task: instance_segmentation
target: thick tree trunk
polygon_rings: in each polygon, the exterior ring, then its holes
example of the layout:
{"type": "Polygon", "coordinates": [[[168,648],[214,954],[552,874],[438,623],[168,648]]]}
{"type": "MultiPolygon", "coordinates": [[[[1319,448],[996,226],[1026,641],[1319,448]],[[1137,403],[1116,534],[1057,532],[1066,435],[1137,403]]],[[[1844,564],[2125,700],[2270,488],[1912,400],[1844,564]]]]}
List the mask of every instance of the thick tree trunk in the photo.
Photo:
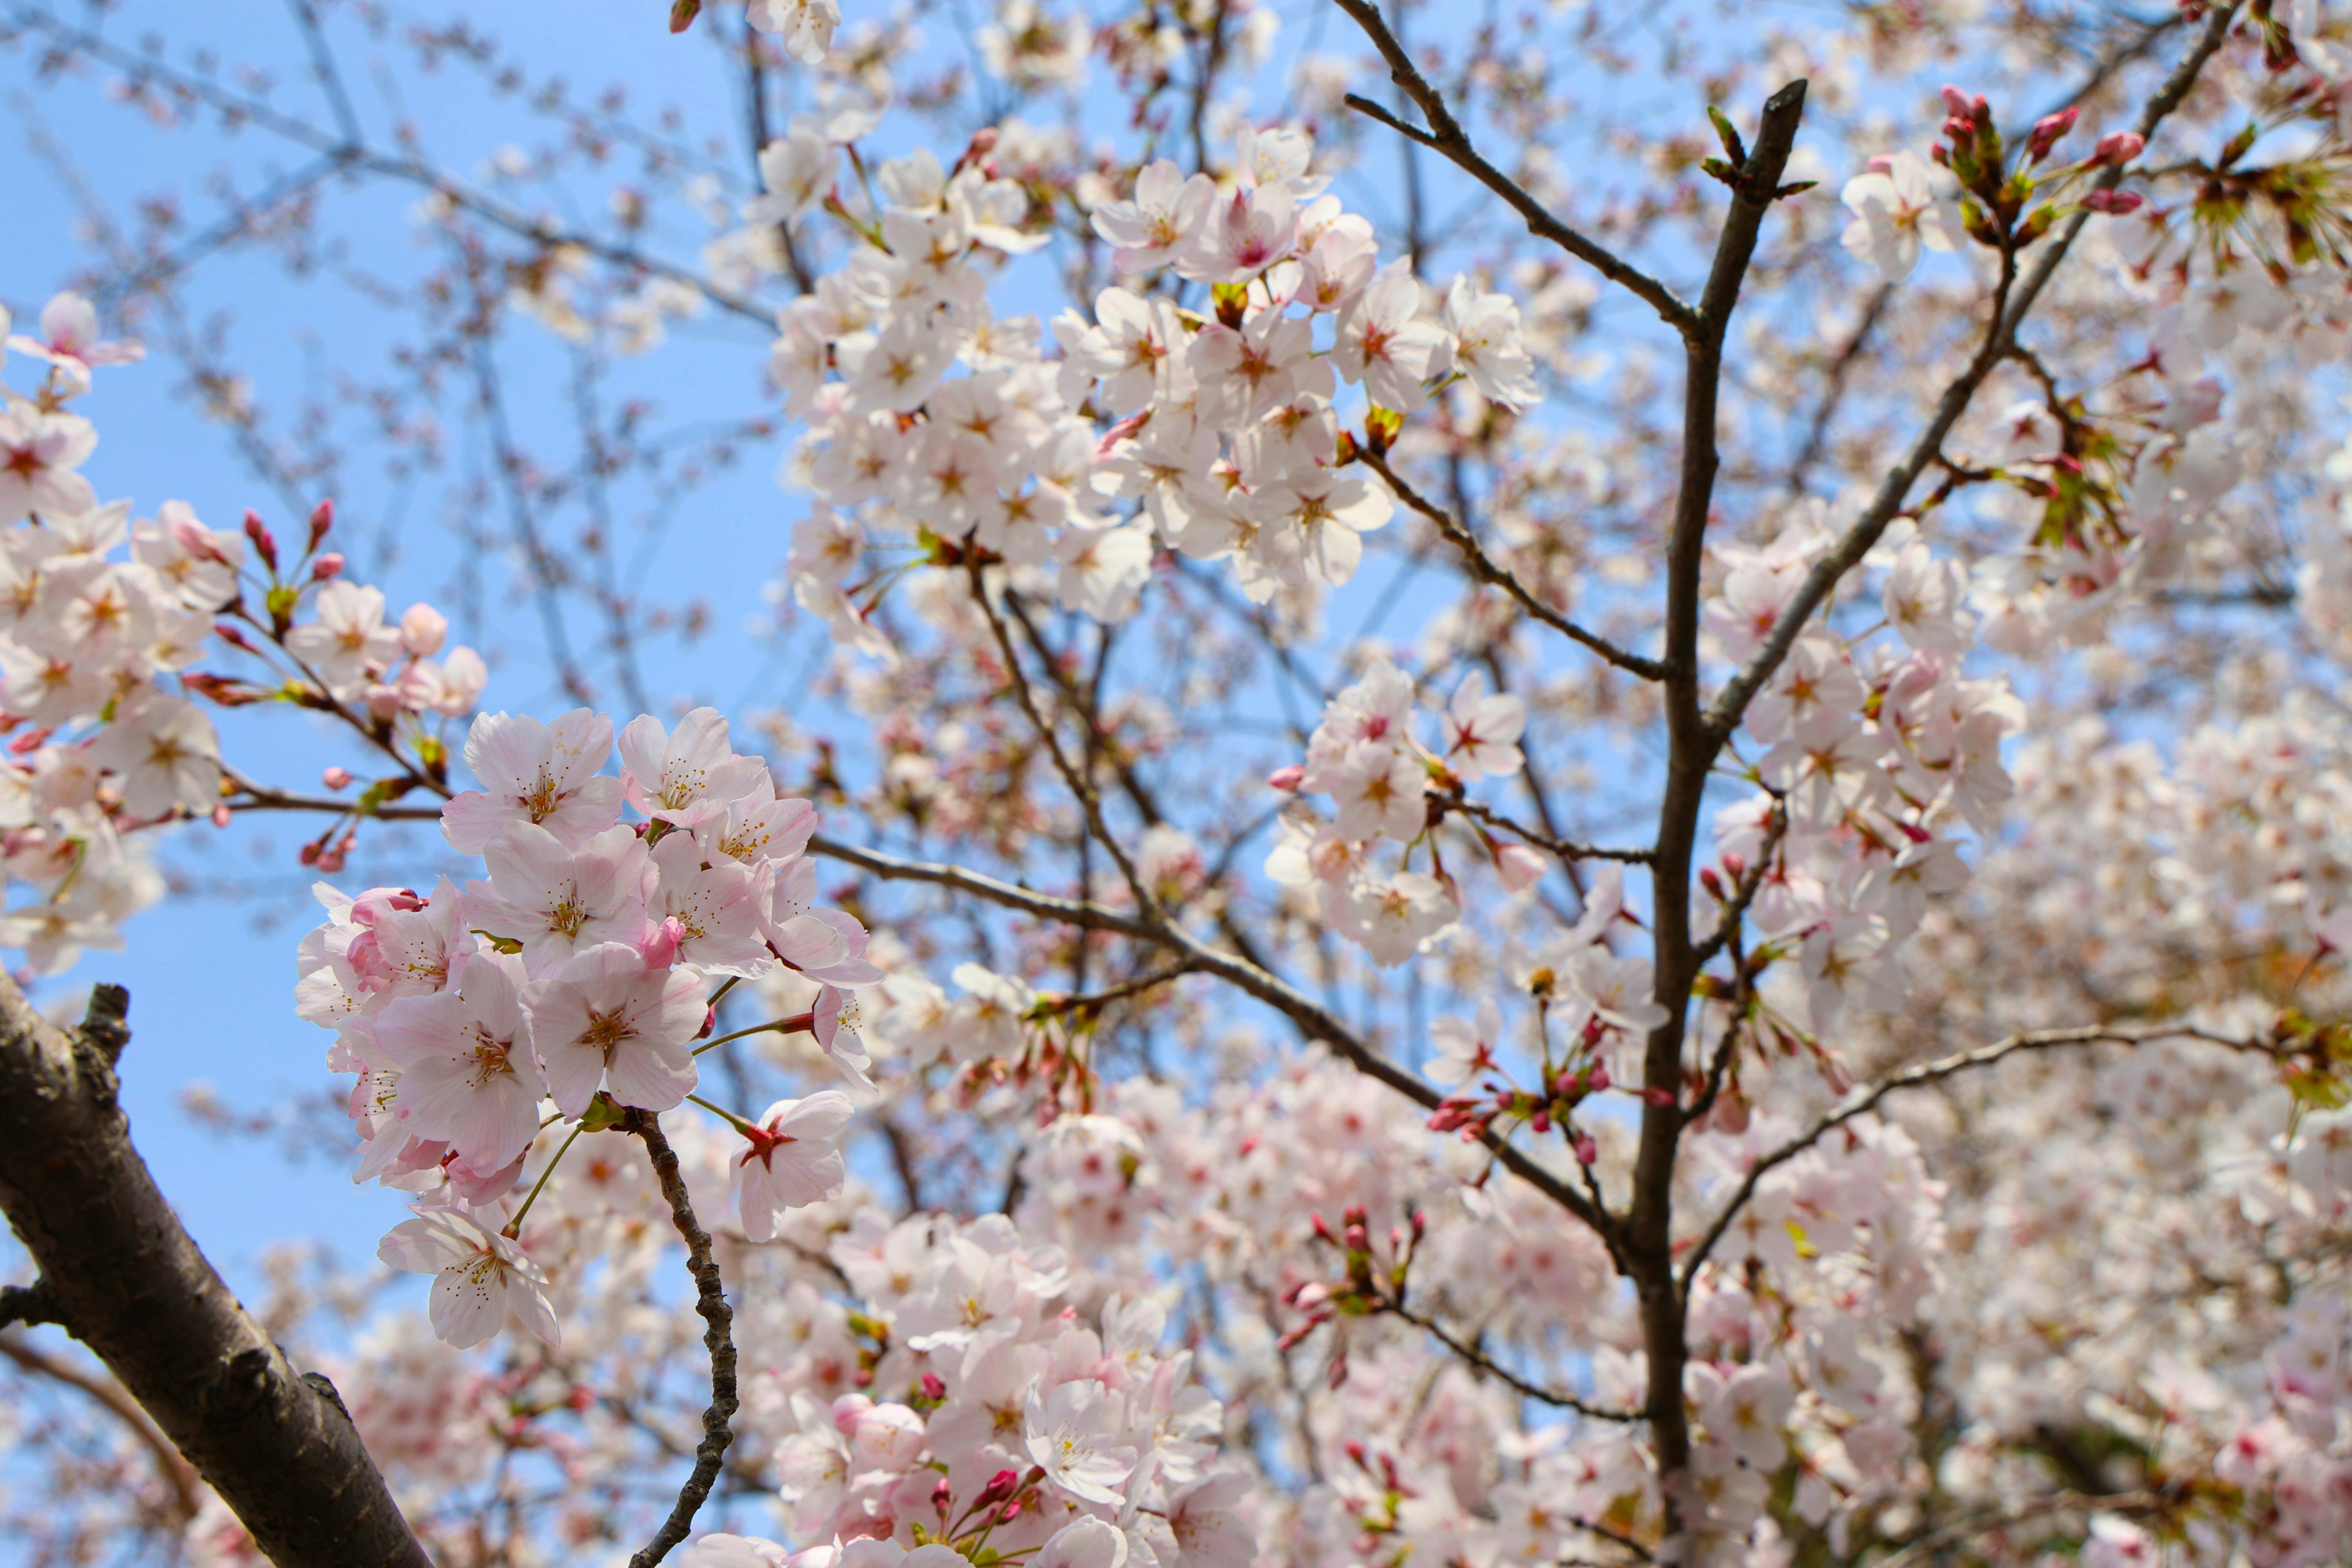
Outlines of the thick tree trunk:
{"type": "Polygon", "coordinates": [[[300,1376],[212,1268],[161,1194],[131,1142],[113,1067],[127,1039],[127,994],[112,985],[95,988],[85,1024],[69,1033],[48,1024],[12,982],[0,975],[0,1206],[42,1271],[37,1287],[9,1293],[10,1315],[58,1323],[94,1351],[280,1568],[431,1568],[330,1385],[300,1376]]]}

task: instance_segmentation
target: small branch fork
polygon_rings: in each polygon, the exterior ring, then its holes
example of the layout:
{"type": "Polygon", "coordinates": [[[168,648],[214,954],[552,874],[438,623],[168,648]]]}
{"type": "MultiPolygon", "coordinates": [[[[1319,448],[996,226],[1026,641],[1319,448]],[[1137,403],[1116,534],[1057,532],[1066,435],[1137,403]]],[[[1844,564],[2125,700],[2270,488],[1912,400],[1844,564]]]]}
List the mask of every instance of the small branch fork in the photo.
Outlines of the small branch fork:
{"type": "Polygon", "coordinates": [[[1531,234],[1553,243],[1649,303],[1662,320],[1687,337],[1696,325],[1696,313],[1663,284],[1560,220],[1524,188],[1481,155],[1437,89],[1419,69],[1403,44],[1389,27],[1373,0],[1334,0],[1340,9],[1358,24],[1382,57],[1393,81],[1418,107],[1430,129],[1416,128],[1369,99],[1349,93],[1345,103],[1414,142],[1441,154],[1496,193],[1520,216],[1531,234]]]}
{"type": "Polygon", "coordinates": [[[688,1267],[697,1285],[697,1310],[706,1322],[704,1340],[711,1363],[711,1398],[703,1416],[703,1436],[696,1450],[695,1464],[670,1514],[650,1542],[630,1559],[630,1568],[652,1568],[689,1534],[695,1516],[715,1485],[731,1439],[731,1420],[738,1408],[737,1352],[731,1339],[732,1310],[725,1300],[723,1277],[714,1258],[712,1239],[698,1222],[676,1153],[653,1113],[632,1110],[622,1130],[643,1140],[675,1226],[686,1244],[688,1267]]]}

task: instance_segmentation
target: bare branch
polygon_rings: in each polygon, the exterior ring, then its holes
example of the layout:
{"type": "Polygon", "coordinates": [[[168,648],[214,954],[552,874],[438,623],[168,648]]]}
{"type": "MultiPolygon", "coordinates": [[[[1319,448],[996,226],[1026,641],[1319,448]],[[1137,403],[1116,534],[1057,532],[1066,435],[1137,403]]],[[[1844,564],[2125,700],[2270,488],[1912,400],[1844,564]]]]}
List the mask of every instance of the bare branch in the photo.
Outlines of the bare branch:
{"type": "Polygon", "coordinates": [[[1646,301],[1666,323],[1685,333],[1695,321],[1694,311],[1664,285],[1561,221],[1519,184],[1483,158],[1446,104],[1442,93],[1423,76],[1371,0],[1335,0],[1338,5],[1364,31],[1389,67],[1392,81],[1412,100],[1429,123],[1429,131],[1415,130],[1370,100],[1349,93],[1347,104],[1445,157],[1502,197],[1525,221],[1530,233],[1554,243],[1646,301]]]}
{"type": "MultiPolygon", "coordinates": [[[[1247,961],[1212,947],[1170,922],[1034,891],[953,866],[911,861],[817,837],[810,840],[810,852],[850,864],[886,879],[929,882],[1028,913],[1087,929],[1110,931],[1183,954],[1192,969],[1216,976],[1287,1016],[1307,1039],[1320,1041],[1351,1066],[1430,1110],[1444,1100],[1437,1089],[1386,1059],[1327,1009],[1277,976],[1247,961]]],[[[1617,1226],[1614,1217],[1499,1135],[1487,1131],[1481,1139],[1500,1164],[1582,1221],[1615,1252],[1617,1226]]]]}
{"type": "Polygon", "coordinates": [[[1648,848],[1601,847],[1562,838],[1526,826],[1489,806],[1473,800],[1446,801],[1446,808],[1513,834],[1528,843],[1545,849],[1565,860],[1603,859],[1633,864],[1647,863],[1654,858],[1654,851],[1648,848]]]}
{"type": "Polygon", "coordinates": [[[624,1127],[644,1142],[674,1223],[687,1247],[688,1268],[697,1285],[697,1310],[706,1322],[704,1341],[711,1361],[711,1398],[703,1416],[704,1434],[697,1447],[695,1464],[667,1519],[651,1541],[630,1559],[630,1568],[652,1568],[689,1534],[695,1516],[715,1485],[731,1439],[730,1420],[738,1409],[737,1353],[731,1339],[731,1310],[725,1300],[723,1277],[712,1255],[712,1239],[698,1222],[676,1153],[660,1130],[656,1114],[633,1110],[624,1127]]]}
{"type": "Polygon", "coordinates": [[[1478,1348],[1453,1334],[1435,1320],[1401,1303],[1384,1300],[1379,1310],[1422,1329],[1480,1373],[1496,1379],[1524,1397],[1594,1419],[1621,1423],[1637,1423],[1646,1420],[1646,1411],[1607,1408],[1529,1381],[1502,1366],[1478,1348]]]}
{"type": "Polygon", "coordinates": [[[1528,615],[1591,650],[1609,663],[1651,681],[1664,680],[1666,668],[1656,661],[1632,653],[1572,621],[1535,596],[1517,576],[1490,557],[1461,521],[1423,496],[1395,472],[1382,456],[1362,448],[1356,454],[1410,508],[1425,518],[1460,552],[1472,576],[1503,589],[1528,615]]]}

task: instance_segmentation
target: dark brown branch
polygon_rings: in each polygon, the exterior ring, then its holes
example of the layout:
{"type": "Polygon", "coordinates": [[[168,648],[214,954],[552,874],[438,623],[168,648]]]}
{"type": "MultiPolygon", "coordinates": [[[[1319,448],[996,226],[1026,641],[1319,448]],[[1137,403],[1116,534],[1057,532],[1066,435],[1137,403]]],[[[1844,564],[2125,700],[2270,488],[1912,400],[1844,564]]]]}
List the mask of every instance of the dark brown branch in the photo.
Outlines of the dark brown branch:
{"type": "Polygon", "coordinates": [[[1044,744],[1055,769],[1079,804],[1087,831],[1108,850],[1139,908],[1152,919],[1159,916],[1158,900],[1138,871],[1132,858],[1108,829],[1092,778],[1068,757],[1056,731],[1041,710],[1002,615],[988,597],[980,551],[967,547],[966,564],[971,595],[992,631],[1018,704],[1044,744]]]}
{"type": "Polygon", "coordinates": [[[688,1268],[697,1286],[696,1310],[706,1322],[704,1342],[711,1361],[711,1398],[703,1416],[703,1436],[697,1447],[695,1464],[670,1514],[651,1541],[630,1559],[630,1568],[652,1568],[689,1534],[695,1516],[718,1480],[731,1437],[731,1420],[738,1408],[737,1353],[731,1339],[731,1310],[725,1299],[723,1277],[712,1255],[712,1239],[698,1222],[675,1151],[661,1131],[654,1112],[632,1111],[624,1129],[643,1140],[674,1223],[687,1247],[688,1268]]]}
{"type": "Polygon", "coordinates": [[[1660,1471],[1673,1479],[1689,1463],[1689,1429],[1684,1401],[1685,1336],[1683,1305],[1675,1289],[1671,1237],[1674,1182],[1682,1122],[1681,1063],[1689,1003],[1698,967],[1690,934],[1691,862],[1700,811],[1718,741],[1707,734],[1700,710],[1697,665],[1702,557],[1718,468],[1717,413],[1726,338],[1767,212],[1777,199],[1804,106],[1806,82],[1785,86],[1764,103],[1752,152],[1729,146],[1731,199],[1686,342],[1679,488],[1665,553],[1664,708],[1670,749],[1652,861],[1654,944],[1654,998],[1666,1017],[1645,1044],[1644,1100],[1625,1227],[1648,1360],[1648,1407],[1660,1471]]]}
{"type": "Polygon", "coordinates": [[[1526,842],[1547,850],[1564,860],[1604,859],[1632,864],[1648,863],[1654,857],[1654,852],[1647,848],[1601,847],[1567,839],[1524,826],[1491,807],[1475,801],[1446,802],[1446,808],[1515,835],[1526,842]]]}
{"type": "Polygon", "coordinates": [[[1371,0],[1335,0],[1339,6],[1364,31],[1389,67],[1391,80],[1410,97],[1428,122],[1428,131],[1413,127],[1371,100],[1354,94],[1346,95],[1347,105],[1447,158],[1501,197],[1523,218],[1530,234],[1554,243],[1651,304],[1661,319],[1679,331],[1688,331],[1695,317],[1691,310],[1664,285],[1559,219],[1519,184],[1483,158],[1445,102],[1443,94],[1423,76],[1371,0]]]}
{"type": "Polygon", "coordinates": [[[1481,1374],[1491,1377],[1527,1398],[1593,1419],[1622,1423],[1638,1423],[1646,1419],[1645,1411],[1610,1409],[1529,1381],[1501,1365],[1475,1345],[1457,1338],[1435,1320],[1394,1301],[1383,1301],[1378,1310],[1422,1329],[1481,1374]]]}
{"type": "MultiPolygon", "coordinates": [[[[929,882],[1021,911],[1090,930],[1110,931],[1186,955],[1192,968],[1218,977],[1288,1017],[1308,1039],[1321,1042],[1351,1066],[1430,1110],[1444,1100],[1437,1089],[1387,1060],[1328,1010],[1266,969],[1210,946],[1172,924],[1090,903],[1036,892],[954,866],[912,861],[818,837],[811,839],[810,852],[856,866],[883,879],[929,882]]],[[[1615,1218],[1497,1134],[1489,1131],[1481,1140],[1502,1166],[1585,1223],[1615,1252],[1615,1218]]]]}
{"type": "Polygon", "coordinates": [[[1528,616],[1591,650],[1609,663],[1649,681],[1664,679],[1665,666],[1631,652],[1575,623],[1535,596],[1515,574],[1491,558],[1460,520],[1423,495],[1394,471],[1382,456],[1360,448],[1358,458],[1376,472],[1402,502],[1430,521],[1459,551],[1472,577],[1503,589],[1528,616]]]}
{"type": "Polygon", "coordinates": [[[259,1323],[239,1304],[184,1229],[131,1142],[113,1065],[127,1039],[127,994],[112,985],[95,988],[85,1025],[69,1034],[47,1023],[13,982],[0,976],[0,1206],[37,1265],[61,1321],[95,1353],[280,1568],[432,1568],[342,1410],[295,1371],[259,1323]]]}

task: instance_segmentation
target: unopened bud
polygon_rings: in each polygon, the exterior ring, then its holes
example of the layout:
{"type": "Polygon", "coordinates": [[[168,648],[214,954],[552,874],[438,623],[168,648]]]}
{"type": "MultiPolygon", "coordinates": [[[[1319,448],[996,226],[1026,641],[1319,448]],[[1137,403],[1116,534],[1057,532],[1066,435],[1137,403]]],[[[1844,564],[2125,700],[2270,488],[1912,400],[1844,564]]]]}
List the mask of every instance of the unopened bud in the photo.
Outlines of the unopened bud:
{"type": "Polygon", "coordinates": [[[211,814],[211,819],[215,828],[226,828],[230,826],[232,816],[230,808],[225,802],[215,805],[211,814]]]}
{"type": "Polygon", "coordinates": [[[1941,89],[1941,97],[1948,114],[1956,118],[1966,118],[1972,108],[1970,96],[1963,89],[1955,85],[1948,84],[1941,89]]]}
{"type": "Polygon", "coordinates": [[[2136,193],[2118,190],[2093,191],[2084,197],[2082,205],[2091,211],[2118,216],[2135,211],[2143,205],[2144,198],[2136,193]]]}
{"type": "Polygon", "coordinates": [[[2080,108],[2070,108],[2044,117],[2035,124],[2029,135],[2027,149],[2029,159],[2036,163],[2046,157],[2056,142],[2070,132],[2079,118],[2080,108]]]}
{"type": "Polygon", "coordinates": [[[1296,793],[1300,786],[1304,773],[1303,765],[1293,764],[1276,770],[1266,777],[1265,784],[1270,788],[1282,793],[1296,793]]]}
{"type": "Polygon", "coordinates": [[[314,509],[310,519],[310,533],[308,548],[315,549],[332,526],[334,516],[334,505],[331,500],[322,500],[314,509]]]}
{"type": "Polygon", "coordinates": [[[921,1377],[920,1384],[925,1397],[933,1401],[944,1399],[946,1392],[945,1384],[936,1373],[927,1372],[921,1377]]]}
{"type": "Polygon", "coordinates": [[[2099,140],[2095,152],[2095,161],[2103,164],[2121,166],[2137,158],[2145,147],[2146,138],[2136,132],[2118,132],[2110,133],[2099,140]]]}
{"type": "Polygon", "coordinates": [[[248,510],[244,516],[244,529],[264,563],[274,574],[278,566],[277,549],[273,536],[256,511],[248,510]]]}
{"type": "Polygon", "coordinates": [[[311,574],[314,581],[322,582],[329,581],[340,575],[345,563],[345,558],[339,552],[327,552],[318,556],[313,563],[311,574]]]}
{"type": "Polygon", "coordinates": [[[353,780],[353,775],[346,769],[338,765],[326,768],[321,774],[322,784],[331,791],[340,791],[349,786],[353,780]]]}

